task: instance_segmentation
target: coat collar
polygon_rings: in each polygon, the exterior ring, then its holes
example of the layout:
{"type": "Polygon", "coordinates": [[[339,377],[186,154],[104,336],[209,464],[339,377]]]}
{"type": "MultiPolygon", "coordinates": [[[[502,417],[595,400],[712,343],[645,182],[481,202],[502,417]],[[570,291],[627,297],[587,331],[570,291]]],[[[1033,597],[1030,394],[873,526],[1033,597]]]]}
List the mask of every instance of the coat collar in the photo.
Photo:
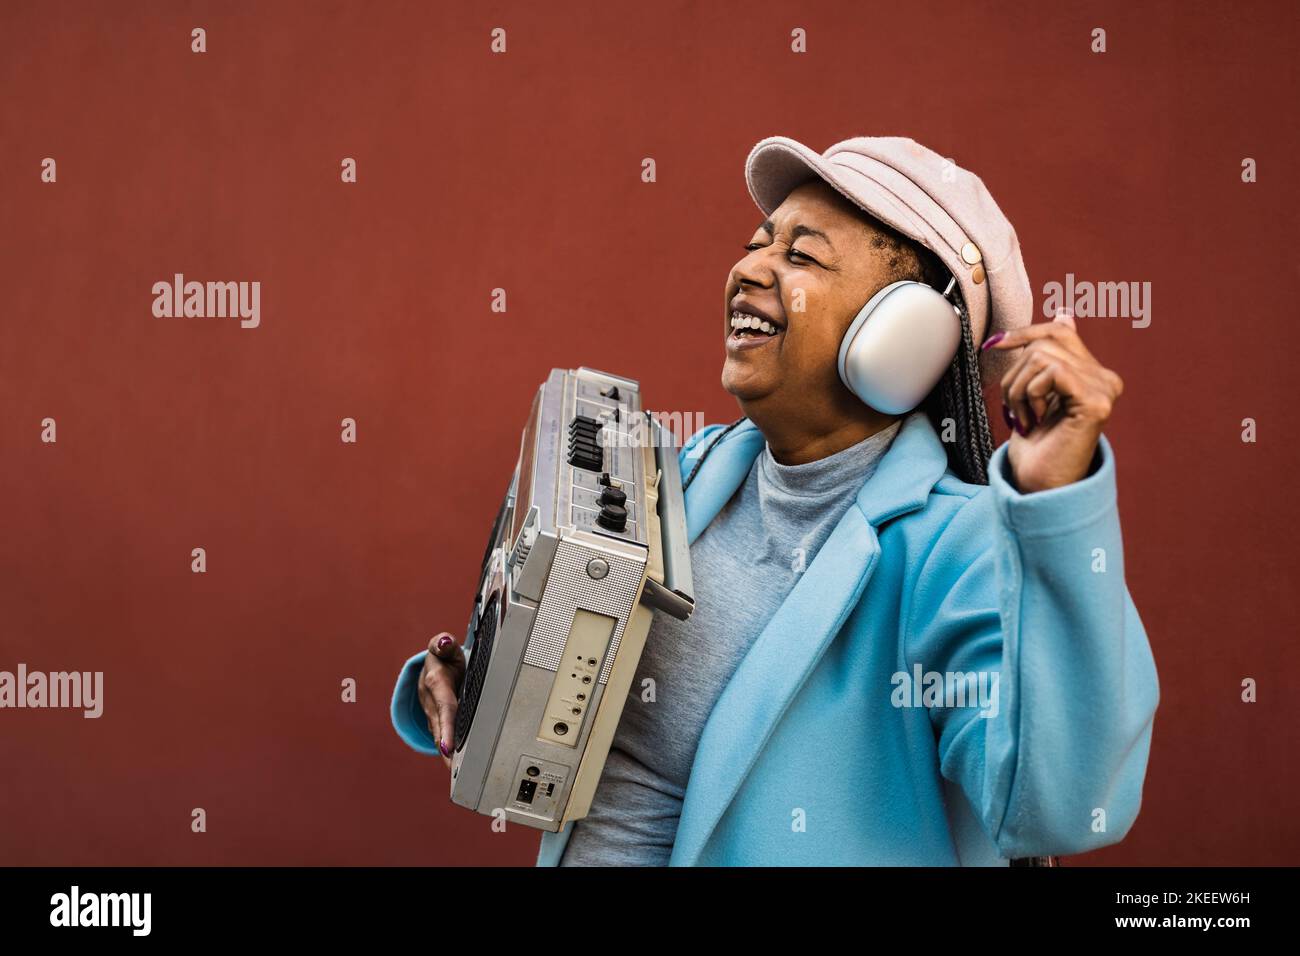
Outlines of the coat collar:
{"type": "Polygon", "coordinates": [[[870,478],[859,491],[856,501],[866,520],[876,528],[894,517],[923,506],[932,490],[948,469],[947,451],[924,412],[914,411],[905,418],[898,434],[870,478]]]}
{"type": "MultiPolygon", "coordinates": [[[[898,433],[868,481],[864,483],[857,496],[856,503],[866,521],[876,527],[891,518],[921,506],[947,468],[947,453],[924,412],[914,411],[905,417],[898,433]]],[[[745,481],[754,462],[767,443],[752,421],[745,420],[711,451],[685,496],[689,541],[693,543],[745,481]]],[[[709,442],[705,440],[701,453],[707,452],[709,442]]]]}
{"type": "MultiPolygon", "coordinates": [[[[869,480],[783,603],[749,649],[718,700],[705,725],[692,768],[670,865],[696,864],[710,836],[760,754],[780,718],[858,602],[881,553],[876,529],[887,520],[922,506],[948,465],[945,451],[923,411],[910,413],[869,480]]],[[[765,442],[757,428],[748,422],[738,427],[711,452],[686,494],[688,533],[693,542],[743,483],[765,442]]]]}

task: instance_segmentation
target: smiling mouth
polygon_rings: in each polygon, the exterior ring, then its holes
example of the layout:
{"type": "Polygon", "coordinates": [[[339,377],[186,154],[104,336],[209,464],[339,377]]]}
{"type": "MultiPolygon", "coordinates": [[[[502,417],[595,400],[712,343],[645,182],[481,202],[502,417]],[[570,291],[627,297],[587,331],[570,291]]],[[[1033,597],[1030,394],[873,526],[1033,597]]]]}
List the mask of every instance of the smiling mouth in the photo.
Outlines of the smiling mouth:
{"type": "Polygon", "coordinates": [[[730,321],[729,344],[733,344],[737,347],[753,347],[775,339],[783,332],[783,328],[762,318],[739,311],[732,311],[730,321]]]}

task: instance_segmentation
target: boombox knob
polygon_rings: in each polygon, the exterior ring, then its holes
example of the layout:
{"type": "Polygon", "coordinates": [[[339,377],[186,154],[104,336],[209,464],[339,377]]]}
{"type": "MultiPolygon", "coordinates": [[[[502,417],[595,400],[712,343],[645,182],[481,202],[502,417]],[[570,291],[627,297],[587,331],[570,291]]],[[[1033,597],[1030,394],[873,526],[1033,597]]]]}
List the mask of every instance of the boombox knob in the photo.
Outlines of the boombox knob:
{"type": "Polygon", "coordinates": [[[620,532],[625,530],[627,519],[627,509],[621,505],[609,503],[611,504],[603,504],[597,517],[597,523],[602,527],[613,531],[620,532]]]}

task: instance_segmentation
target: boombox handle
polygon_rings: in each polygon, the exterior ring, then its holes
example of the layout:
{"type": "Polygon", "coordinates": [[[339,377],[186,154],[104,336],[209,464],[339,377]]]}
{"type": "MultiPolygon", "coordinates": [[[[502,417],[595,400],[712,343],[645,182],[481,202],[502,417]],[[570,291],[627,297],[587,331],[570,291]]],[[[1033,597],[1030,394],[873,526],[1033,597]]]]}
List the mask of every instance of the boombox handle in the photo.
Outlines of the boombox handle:
{"type": "Polygon", "coordinates": [[[647,578],[641,602],[681,620],[687,619],[694,609],[693,586],[678,450],[672,433],[647,412],[658,472],[658,509],[664,571],[664,584],[647,578]]]}

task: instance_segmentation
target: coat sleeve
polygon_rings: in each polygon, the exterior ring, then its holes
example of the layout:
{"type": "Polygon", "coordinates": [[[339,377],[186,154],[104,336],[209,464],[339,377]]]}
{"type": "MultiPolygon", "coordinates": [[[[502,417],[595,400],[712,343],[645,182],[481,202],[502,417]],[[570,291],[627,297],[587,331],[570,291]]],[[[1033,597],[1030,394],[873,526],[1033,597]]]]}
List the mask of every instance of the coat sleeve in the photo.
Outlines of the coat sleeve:
{"type": "Polygon", "coordinates": [[[990,706],[952,706],[954,700],[926,701],[937,738],[941,773],[961,787],[1004,857],[1079,854],[1123,840],[1138,814],[1159,691],[1155,664],[1142,623],[1126,587],[1112,449],[1103,435],[1091,474],[1069,486],[1021,495],[1012,484],[1005,443],[990,461],[990,487],[964,503],[931,549],[917,581],[902,643],[909,672],[989,675],[990,706]]]}

